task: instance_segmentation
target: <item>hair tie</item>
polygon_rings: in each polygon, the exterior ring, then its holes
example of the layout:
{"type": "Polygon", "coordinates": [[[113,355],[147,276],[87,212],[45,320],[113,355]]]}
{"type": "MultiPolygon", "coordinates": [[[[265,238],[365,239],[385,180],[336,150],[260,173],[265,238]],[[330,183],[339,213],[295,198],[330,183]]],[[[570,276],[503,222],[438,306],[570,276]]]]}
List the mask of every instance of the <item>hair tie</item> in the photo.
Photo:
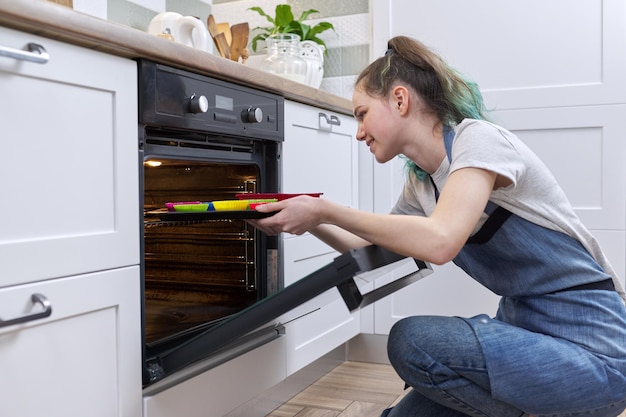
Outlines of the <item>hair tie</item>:
{"type": "Polygon", "coordinates": [[[386,56],[394,52],[395,51],[391,48],[387,49],[387,50],[384,55],[386,56]]]}

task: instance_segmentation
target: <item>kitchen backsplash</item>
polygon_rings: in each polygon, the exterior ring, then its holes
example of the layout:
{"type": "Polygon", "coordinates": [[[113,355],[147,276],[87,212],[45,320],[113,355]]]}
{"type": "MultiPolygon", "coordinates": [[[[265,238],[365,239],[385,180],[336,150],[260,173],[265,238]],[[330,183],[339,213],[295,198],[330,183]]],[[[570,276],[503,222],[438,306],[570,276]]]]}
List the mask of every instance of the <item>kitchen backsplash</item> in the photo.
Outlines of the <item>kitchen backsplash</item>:
{"type": "MultiPolygon", "coordinates": [[[[161,0],[73,0],[75,10],[129,26],[143,31],[147,30],[150,20],[157,14],[164,11],[173,11],[185,15],[197,16],[206,25],[206,17],[212,12],[218,22],[239,23],[247,21],[251,28],[266,26],[268,22],[262,17],[248,8],[256,6],[260,7],[269,14],[273,16],[276,4],[289,3],[297,18],[304,10],[315,9],[321,13],[311,15],[307,23],[314,24],[318,21],[330,21],[335,27],[336,32],[326,31],[319,36],[326,42],[328,49],[324,65],[324,78],[319,89],[350,99],[352,94],[354,82],[358,74],[370,61],[370,33],[369,0],[350,0],[342,2],[334,2],[323,0],[161,0]]],[[[260,60],[251,58],[249,64],[253,65],[260,60]]],[[[213,51],[212,44],[208,50],[213,51]]]]}
{"type": "Polygon", "coordinates": [[[336,32],[330,31],[323,32],[320,36],[325,42],[329,50],[325,57],[324,70],[324,78],[319,89],[350,99],[352,94],[354,82],[358,73],[370,62],[370,39],[369,0],[350,0],[341,2],[324,0],[213,0],[213,13],[218,21],[227,21],[233,23],[248,21],[251,28],[268,25],[267,20],[255,12],[246,9],[256,6],[260,7],[268,14],[274,17],[274,11],[277,4],[290,4],[296,18],[305,10],[314,9],[321,13],[311,15],[307,22],[313,25],[319,21],[328,21],[334,25],[336,32]]]}

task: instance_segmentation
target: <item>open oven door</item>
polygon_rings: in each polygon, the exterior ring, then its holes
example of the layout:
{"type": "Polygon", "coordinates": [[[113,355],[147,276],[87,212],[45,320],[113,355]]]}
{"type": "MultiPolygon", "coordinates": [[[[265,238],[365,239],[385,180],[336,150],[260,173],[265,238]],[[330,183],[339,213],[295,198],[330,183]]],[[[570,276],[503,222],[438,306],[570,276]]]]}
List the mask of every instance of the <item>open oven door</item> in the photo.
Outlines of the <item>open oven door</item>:
{"type": "Polygon", "coordinates": [[[361,248],[353,249],[335,258],[332,262],[294,283],[217,324],[183,343],[155,353],[146,359],[146,374],[144,378],[144,385],[150,385],[210,355],[218,355],[222,352],[229,352],[229,355],[240,354],[259,345],[259,339],[265,343],[281,335],[282,327],[272,322],[291,310],[336,286],[348,309],[352,311],[370,304],[432,273],[430,265],[422,261],[414,260],[416,268],[406,275],[368,293],[362,294],[354,280],[356,275],[373,271],[407,259],[407,258],[374,245],[361,248]]]}

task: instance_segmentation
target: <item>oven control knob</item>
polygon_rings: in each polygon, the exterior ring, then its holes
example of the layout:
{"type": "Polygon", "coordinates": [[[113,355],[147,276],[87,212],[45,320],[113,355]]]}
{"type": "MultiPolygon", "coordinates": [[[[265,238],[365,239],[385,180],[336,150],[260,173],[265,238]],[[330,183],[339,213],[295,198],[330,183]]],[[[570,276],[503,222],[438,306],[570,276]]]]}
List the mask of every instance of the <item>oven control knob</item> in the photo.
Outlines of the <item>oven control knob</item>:
{"type": "Polygon", "coordinates": [[[192,113],[205,113],[208,111],[209,105],[208,99],[203,95],[198,95],[194,94],[190,97],[189,108],[192,113]]]}
{"type": "Polygon", "coordinates": [[[242,119],[244,123],[261,123],[263,119],[263,113],[261,108],[250,106],[249,108],[242,111],[242,119]]]}

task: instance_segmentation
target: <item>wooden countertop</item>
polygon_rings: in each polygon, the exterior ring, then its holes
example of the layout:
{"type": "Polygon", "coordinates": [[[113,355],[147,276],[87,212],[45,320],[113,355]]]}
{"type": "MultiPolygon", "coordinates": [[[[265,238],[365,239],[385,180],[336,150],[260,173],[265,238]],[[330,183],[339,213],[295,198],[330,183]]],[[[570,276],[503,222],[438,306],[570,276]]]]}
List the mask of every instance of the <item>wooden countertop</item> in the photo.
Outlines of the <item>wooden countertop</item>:
{"type": "Polygon", "coordinates": [[[204,51],[167,41],[139,30],[97,18],[48,1],[36,0],[0,0],[0,25],[119,56],[133,59],[144,58],[175,67],[279,94],[288,99],[323,108],[328,110],[351,115],[352,111],[350,100],[248,67],[240,63],[228,60],[204,51]]]}

